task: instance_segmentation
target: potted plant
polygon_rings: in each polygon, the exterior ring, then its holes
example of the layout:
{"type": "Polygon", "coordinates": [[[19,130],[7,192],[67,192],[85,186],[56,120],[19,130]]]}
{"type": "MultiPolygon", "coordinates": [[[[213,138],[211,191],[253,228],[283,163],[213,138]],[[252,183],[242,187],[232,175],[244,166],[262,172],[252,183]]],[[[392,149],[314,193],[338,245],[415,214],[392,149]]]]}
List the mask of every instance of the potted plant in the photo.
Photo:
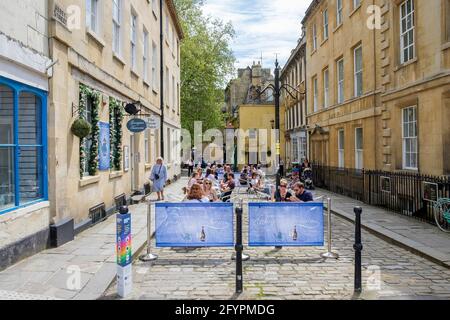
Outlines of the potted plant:
{"type": "Polygon", "coordinates": [[[91,124],[84,119],[82,118],[77,118],[72,125],[71,130],[73,134],[81,139],[82,139],[90,135],[91,133],[92,128],[91,124]]]}

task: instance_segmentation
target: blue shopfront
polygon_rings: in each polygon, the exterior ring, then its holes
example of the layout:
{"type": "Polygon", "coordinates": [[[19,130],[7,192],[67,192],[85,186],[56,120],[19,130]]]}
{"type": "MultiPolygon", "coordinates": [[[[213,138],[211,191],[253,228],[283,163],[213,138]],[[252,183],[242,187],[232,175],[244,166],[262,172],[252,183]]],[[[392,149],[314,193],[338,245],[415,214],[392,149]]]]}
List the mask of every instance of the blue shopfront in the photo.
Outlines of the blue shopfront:
{"type": "Polygon", "coordinates": [[[47,154],[47,92],[0,76],[0,215],[41,202],[48,200],[47,154]]]}

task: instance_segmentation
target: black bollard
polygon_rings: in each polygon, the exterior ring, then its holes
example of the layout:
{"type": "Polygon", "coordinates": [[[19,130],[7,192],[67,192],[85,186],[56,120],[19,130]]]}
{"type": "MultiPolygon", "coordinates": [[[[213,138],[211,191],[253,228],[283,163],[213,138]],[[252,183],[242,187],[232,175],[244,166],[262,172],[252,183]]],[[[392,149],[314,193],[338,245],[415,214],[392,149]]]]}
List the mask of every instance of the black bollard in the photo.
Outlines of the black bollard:
{"type": "Polygon", "coordinates": [[[121,206],[119,209],[119,213],[122,214],[128,214],[129,212],[128,206],[121,206]]]}
{"type": "Polygon", "coordinates": [[[243,208],[236,208],[236,224],[237,222],[236,231],[236,243],[235,247],[236,253],[236,293],[243,293],[243,270],[242,261],[243,243],[242,228],[242,224],[243,208]]]}
{"type": "Polygon", "coordinates": [[[355,262],[354,285],[354,291],[358,293],[362,292],[362,281],[361,252],[363,248],[361,241],[361,219],[362,207],[354,207],[355,219],[355,243],[353,247],[355,251],[355,262]]]}

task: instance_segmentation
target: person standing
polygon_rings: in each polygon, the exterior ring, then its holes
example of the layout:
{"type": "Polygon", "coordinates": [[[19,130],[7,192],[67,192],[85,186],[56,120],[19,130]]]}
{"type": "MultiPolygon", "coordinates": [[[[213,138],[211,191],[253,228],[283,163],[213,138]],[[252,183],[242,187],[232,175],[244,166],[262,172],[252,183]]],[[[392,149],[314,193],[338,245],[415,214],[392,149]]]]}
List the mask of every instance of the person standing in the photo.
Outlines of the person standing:
{"type": "Polygon", "coordinates": [[[192,175],[194,167],[194,161],[191,159],[189,159],[188,162],[188,177],[190,177],[192,175]]]}
{"type": "Polygon", "coordinates": [[[156,165],[154,165],[151,172],[150,179],[153,183],[153,190],[158,193],[157,194],[158,198],[157,201],[165,200],[164,199],[164,188],[168,178],[167,175],[167,169],[163,162],[164,162],[163,158],[159,157],[156,162],[156,165]]]}
{"type": "Polygon", "coordinates": [[[279,167],[279,171],[280,177],[284,177],[284,162],[281,158],[280,160],[279,167]]]}

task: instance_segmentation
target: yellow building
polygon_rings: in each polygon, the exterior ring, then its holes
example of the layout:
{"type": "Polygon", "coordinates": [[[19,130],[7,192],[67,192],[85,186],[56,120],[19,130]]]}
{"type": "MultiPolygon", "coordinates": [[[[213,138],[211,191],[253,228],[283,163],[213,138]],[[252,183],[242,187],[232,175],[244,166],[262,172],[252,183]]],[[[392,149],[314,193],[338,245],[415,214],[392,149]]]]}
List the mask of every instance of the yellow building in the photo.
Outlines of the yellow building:
{"type": "MultiPolygon", "coordinates": [[[[307,44],[306,48],[307,74],[308,123],[310,135],[310,160],[319,163],[335,167],[360,168],[375,168],[377,164],[377,154],[381,154],[381,149],[376,142],[376,133],[379,132],[377,117],[380,113],[379,92],[381,88],[381,65],[376,58],[380,56],[380,30],[368,28],[366,23],[368,6],[373,5],[374,1],[313,1],[307,12],[303,22],[306,30],[307,44]]],[[[374,4],[380,4],[378,0],[374,4]]]]}
{"type": "Polygon", "coordinates": [[[330,166],[363,169],[401,170],[436,175],[450,174],[450,122],[449,104],[450,82],[450,1],[386,0],[364,1],[322,1],[312,2],[303,21],[307,35],[307,52],[308,124],[311,136],[310,159],[330,166]]]}
{"type": "MultiPolygon", "coordinates": [[[[274,129],[275,121],[275,106],[272,104],[245,104],[238,106],[238,129],[240,129],[243,135],[240,136],[238,148],[238,162],[241,169],[243,164],[256,164],[261,163],[264,168],[267,164],[267,173],[272,174],[276,174],[277,164],[277,154],[276,137],[274,129]]],[[[285,151],[284,147],[285,143],[284,130],[285,124],[282,116],[280,116],[280,150],[280,158],[285,160],[285,151]]],[[[284,107],[280,107],[280,115],[284,115],[284,107]]]]}
{"type": "Polygon", "coordinates": [[[50,84],[48,128],[49,154],[49,197],[51,209],[50,221],[54,223],[68,219],[74,220],[76,230],[81,230],[95,221],[97,215],[101,216],[115,207],[115,198],[123,195],[127,198],[136,191],[140,191],[148,180],[151,168],[158,156],[164,156],[170,180],[181,174],[178,142],[180,135],[180,42],[183,36],[173,2],[164,0],[161,14],[159,0],[113,0],[109,1],[81,0],[50,0],[51,20],[49,25],[51,58],[56,62],[50,84]],[[106,148],[102,141],[97,141],[98,133],[81,140],[70,132],[72,124],[78,118],[84,118],[95,128],[100,124],[109,125],[111,130],[110,141],[111,162],[109,168],[103,169],[97,167],[98,158],[106,148]],[[131,116],[119,116],[125,105],[133,102],[146,115],[151,116],[164,125],[139,133],[131,133],[126,125],[131,116]],[[73,21],[65,14],[70,6],[78,6],[81,10],[81,23],[78,27],[72,25],[73,21]],[[99,212],[93,212],[91,208],[99,208],[99,212]],[[162,32],[163,43],[159,40],[162,32]],[[164,72],[163,79],[160,71],[164,72]]]}
{"type": "Polygon", "coordinates": [[[282,92],[282,104],[285,109],[284,117],[285,127],[285,135],[286,141],[285,146],[286,160],[285,162],[287,167],[292,167],[292,163],[299,163],[308,158],[308,141],[306,96],[304,95],[306,82],[306,38],[302,35],[298,42],[297,47],[293,50],[286,64],[282,70],[280,78],[282,85],[286,87],[282,92]],[[289,90],[289,94],[286,90],[289,90]]]}

